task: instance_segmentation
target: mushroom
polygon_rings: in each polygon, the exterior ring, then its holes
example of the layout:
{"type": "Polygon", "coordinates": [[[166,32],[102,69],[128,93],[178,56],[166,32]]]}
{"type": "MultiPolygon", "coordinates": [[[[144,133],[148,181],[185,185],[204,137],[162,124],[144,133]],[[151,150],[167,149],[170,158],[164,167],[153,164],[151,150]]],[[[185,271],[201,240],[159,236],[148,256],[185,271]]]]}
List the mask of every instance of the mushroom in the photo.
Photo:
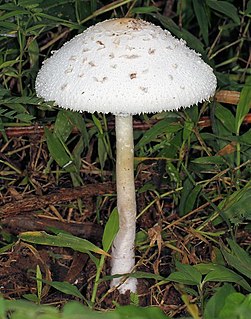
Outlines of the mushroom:
{"type": "Polygon", "coordinates": [[[116,168],[117,202],[119,217],[119,230],[112,247],[112,275],[119,274],[121,276],[113,279],[110,286],[117,286],[121,294],[128,290],[136,293],[137,282],[135,278],[130,277],[123,281],[122,275],[131,272],[135,265],[135,254],[134,250],[136,217],[136,204],[134,178],[134,147],[132,118],[134,114],[158,112],[177,109],[207,100],[214,94],[216,87],[216,78],[211,67],[206,64],[196,52],[187,47],[184,41],[174,38],[168,31],[143,20],[130,18],[123,18],[104,21],[90,27],[72,39],[45,61],[36,79],[36,91],[38,96],[43,98],[47,101],[54,101],[58,106],[76,111],[81,111],[111,113],[115,115],[116,129],[116,168]]]}

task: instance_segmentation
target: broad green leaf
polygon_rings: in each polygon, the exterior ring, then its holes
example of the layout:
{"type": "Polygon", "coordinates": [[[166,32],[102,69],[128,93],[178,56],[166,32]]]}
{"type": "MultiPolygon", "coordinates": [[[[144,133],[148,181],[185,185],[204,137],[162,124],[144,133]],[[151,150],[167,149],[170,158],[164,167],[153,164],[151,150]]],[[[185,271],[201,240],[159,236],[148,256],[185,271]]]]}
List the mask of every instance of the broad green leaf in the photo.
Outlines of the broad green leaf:
{"type": "Polygon", "coordinates": [[[39,303],[39,299],[37,295],[35,294],[23,294],[22,297],[23,298],[30,301],[35,303],[39,303]]]}
{"type": "Polygon", "coordinates": [[[14,110],[18,113],[22,114],[26,114],[28,113],[26,108],[23,104],[19,103],[4,103],[4,105],[5,105],[12,109],[13,110],[14,110]]]}
{"type": "Polygon", "coordinates": [[[183,131],[183,142],[187,141],[190,137],[193,131],[194,125],[195,124],[191,121],[185,121],[183,131]]]}
{"type": "Polygon", "coordinates": [[[217,156],[218,155],[214,156],[209,156],[203,157],[199,157],[191,161],[193,163],[207,165],[215,164],[220,165],[225,165],[226,163],[226,162],[221,156],[217,156]]]}
{"type": "Polygon", "coordinates": [[[4,299],[0,296],[0,318],[6,319],[4,318],[6,318],[5,313],[6,311],[5,307],[5,303],[4,299]]]}
{"type": "Polygon", "coordinates": [[[251,0],[249,0],[247,4],[246,10],[245,12],[246,16],[247,14],[251,14],[251,0]]]}
{"type": "Polygon", "coordinates": [[[73,128],[73,125],[68,115],[71,112],[67,110],[60,110],[57,115],[57,116],[54,127],[54,134],[64,142],[65,142],[71,133],[73,128]]]}
{"type": "Polygon", "coordinates": [[[16,31],[18,30],[18,26],[14,23],[6,21],[0,21],[0,32],[3,32],[16,31]]]}
{"type": "MultiPolygon", "coordinates": [[[[167,282],[165,281],[170,281],[168,276],[168,278],[155,274],[141,271],[137,271],[129,274],[125,274],[123,275],[127,275],[130,277],[140,279],[154,279],[160,281],[167,282]]],[[[121,277],[121,274],[116,274],[118,275],[108,275],[103,277],[100,281],[105,281],[110,280],[114,278],[118,278],[121,277]]]]}
{"type": "Polygon", "coordinates": [[[114,311],[120,315],[118,319],[132,318],[133,319],[166,319],[171,318],[164,314],[162,310],[158,307],[151,306],[147,307],[140,307],[134,305],[130,305],[126,306],[120,306],[114,311]]]}
{"type": "Polygon", "coordinates": [[[37,293],[38,301],[42,300],[41,299],[42,293],[42,275],[39,265],[37,265],[36,270],[37,287],[37,293]]]}
{"type": "Polygon", "coordinates": [[[225,304],[221,310],[217,319],[246,319],[250,317],[251,307],[251,302],[250,295],[246,296],[246,298],[243,294],[236,292],[230,294],[226,297],[225,304]]]}
{"type": "Polygon", "coordinates": [[[15,118],[21,121],[26,123],[30,123],[34,118],[35,120],[35,117],[29,114],[20,114],[22,113],[15,115],[15,118]]]}
{"type": "Polygon", "coordinates": [[[29,9],[34,8],[38,6],[39,6],[40,2],[41,4],[43,0],[19,0],[18,3],[19,5],[29,9]]]}
{"type": "Polygon", "coordinates": [[[59,18],[51,15],[46,14],[42,12],[38,12],[36,15],[41,18],[47,20],[51,21],[50,20],[65,26],[70,28],[73,29],[79,29],[80,27],[79,25],[73,22],[68,21],[64,19],[59,18]]]}
{"type": "Polygon", "coordinates": [[[135,272],[130,274],[130,277],[138,278],[139,280],[139,278],[150,279],[161,280],[165,280],[165,278],[163,276],[151,273],[141,271],[137,271],[135,272]]]}
{"type": "Polygon", "coordinates": [[[240,142],[243,143],[250,145],[251,145],[251,127],[250,129],[240,136],[239,139],[240,142]]]}
{"type": "Polygon", "coordinates": [[[215,294],[211,297],[207,303],[204,311],[203,316],[204,319],[208,319],[219,318],[219,314],[221,310],[224,306],[225,305],[227,296],[235,292],[235,289],[229,284],[224,284],[222,287],[217,290],[215,294]]]}
{"type": "Polygon", "coordinates": [[[103,170],[105,163],[105,162],[107,158],[107,150],[105,141],[105,137],[104,134],[98,134],[98,155],[100,163],[101,169],[103,170]]]}
{"type": "Polygon", "coordinates": [[[202,280],[202,276],[200,272],[194,267],[190,265],[182,264],[178,262],[176,264],[178,271],[171,273],[167,278],[167,280],[189,285],[200,285],[202,280]]]}
{"type": "Polygon", "coordinates": [[[244,118],[249,111],[251,106],[251,76],[249,76],[246,81],[244,86],[241,92],[239,102],[237,106],[236,116],[235,123],[235,128],[236,134],[240,135],[239,134],[240,127],[242,123],[244,118]]]}
{"type": "Polygon", "coordinates": [[[193,6],[196,17],[200,28],[200,30],[206,45],[208,46],[208,24],[209,26],[208,16],[206,10],[205,2],[200,0],[193,0],[193,6]]]}
{"type": "Polygon", "coordinates": [[[0,17],[0,21],[4,21],[14,16],[22,15],[24,14],[28,14],[28,11],[22,10],[14,10],[16,11],[12,11],[8,13],[2,14],[0,17]]]}
{"type": "MultiPolygon", "coordinates": [[[[5,300],[5,303],[4,303],[6,311],[24,311],[24,313],[29,314],[29,316],[33,311],[34,315],[45,312],[52,315],[56,314],[58,311],[59,310],[55,307],[48,307],[48,305],[37,305],[33,303],[27,301],[19,300],[5,300]]],[[[37,316],[33,317],[33,318],[37,318],[35,317],[37,316]]],[[[31,319],[32,317],[30,316],[30,317],[31,319]]],[[[30,318],[29,317],[25,317],[28,318],[30,318]]],[[[17,316],[16,319],[18,318],[17,316]]]]}
{"type": "Polygon", "coordinates": [[[230,246],[231,250],[230,253],[227,248],[223,246],[221,250],[222,250],[222,253],[226,260],[229,265],[234,268],[239,272],[251,279],[251,258],[249,254],[235,242],[232,240],[228,239],[228,242],[230,246]]]}
{"type": "Polygon", "coordinates": [[[93,114],[92,113],[92,118],[94,123],[97,128],[99,133],[103,134],[103,128],[100,120],[93,114]]]}
{"type": "Polygon", "coordinates": [[[136,7],[131,10],[131,13],[140,14],[145,14],[154,12],[158,12],[160,10],[155,6],[148,6],[144,7],[136,7]]]}
{"type": "MultiPolygon", "coordinates": [[[[44,101],[40,98],[39,98],[31,96],[23,96],[17,97],[9,96],[9,95],[6,91],[6,95],[4,94],[2,98],[2,103],[6,104],[4,105],[18,104],[16,103],[23,104],[29,104],[34,105],[32,104],[38,105],[42,103],[44,101]]],[[[0,95],[1,97],[1,92],[0,95]]]]}
{"type": "Polygon", "coordinates": [[[219,12],[228,17],[232,19],[236,24],[240,24],[240,20],[237,9],[233,4],[228,2],[229,1],[208,0],[206,0],[207,5],[213,10],[219,12]]]}
{"type": "Polygon", "coordinates": [[[21,240],[32,243],[36,244],[53,246],[60,247],[67,247],[80,252],[86,253],[87,251],[91,251],[100,254],[104,255],[109,256],[109,254],[87,240],[68,234],[64,233],[60,233],[56,235],[50,235],[43,231],[40,232],[38,231],[31,232],[33,231],[30,232],[25,232],[20,234],[19,236],[21,240]]]}
{"type": "Polygon", "coordinates": [[[41,281],[64,293],[70,295],[77,297],[81,299],[84,299],[84,297],[79,291],[76,286],[73,285],[68,282],[62,281],[64,282],[51,281],[43,280],[41,281]]]}
{"type": "Polygon", "coordinates": [[[12,4],[10,1],[9,3],[5,3],[0,5],[0,10],[5,10],[3,11],[7,10],[5,11],[11,11],[20,10],[20,7],[16,5],[12,2],[12,4]]]}
{"type": "Polygon", "coordinates": [[[236,132],[235,127],[235,120],[234,116],[229,109],[225,107],[218,103],[216,103],[215,106],[215,116],[220,120],[227,130],[228,130],[233,133],[235,133],[236,132]]]}
{"type": "Polygon", "coordinates": [[[71,318],[72,315],[79,315],[83,316],[83,313],[87,313],[91,310],[82,304],[78,302],[74,301],[71,302],[68,302],[64,305],[63,310],[63,314],[65,319],[66,319],[65,316],[71,318]]]}
{"type": "Polygon", "coordinates": [[[219,204],[219,208],[227,219],[229,220],[233,223],[239,223],[246,219],[251,221],[251,212],[250,208],[251,194],[251,182],[248,182],[243,188],[232,193],[228,198],[224,200],[219,204]]]}
{"type": "Polygon", "coordinates": [[[102,240],[102,244],[104,251],[108,252],[118,231],[119,229],[119,215],[117,209],[118,208],[114,208],[106,224],[103,235],[102,240]]]}
{"type": "Polygon", "coordinates": [[[231,270],[221,265],[214,265],[214,269],[207,274],[204,278],[203,280],[203,284],[207,282],[212,282],[210,281],[217,282],[232,282],[237,284],[241,286],[248,291],[251,291],[251,287],[248,283],[243,277],[231,270]]]}
{"type": "Polygon", "coordinates": [[[50,132],[50,130],[45,127],[45,134],[48,148],[52,157],[57,163],[60,167],[66,167],[66,165],[70,165],[72,163],[72,159],[66,151],[66,149],[63,145],[59,138],[57,136],[50,132]]]}
{"type": "Polygon", "coordinates": [[[82,135],[85,146],[86,147],[90,146],[89,145],[89,137],[86,126],[85,121],[82,115],[78,112],[72,112],[68,111],[67,115],[72,124],[78,129],[81,134],[82,135]]]}
{"type": "Polygon", "coordinates": [[[201,190],[201,186],[200,185],[194,186],[190,179],[188,178],[184,181],[183,188],[183,189],[181,193],[181,196],[179,208],[180,216],[183,216],[187,213],[193,209],[194,205],[199,194],[201,190]]]}
{"type": "Polygon", "coordinates": [[[31,66],[33,66],[37,64],[38,63],[39,55],[39,47],[37,42],[36,39],[32,39],[34,40],[30,41],[28,48],[28,51],[30,59],[31,66]]]}
{"type": "Polygon", "coordinates": [[[17,60],[8,60],[10,61],[6,61],[0,64],[0,69],[6,68],[7,67],[15,65],[17,62],[17,60]]]}
{"type": "Polygon", "coordinates": [[[170,133],[174,133],[182,129],[182,127],[181,125],[176,123],[172,123],[172,119],[164,119],[155,124],[155,125],[145,132],[144,134],[137,144],[136,143],[135,150],[136,150],[142,147],[151,142],[155,139],[160,135],[170,133]]]}

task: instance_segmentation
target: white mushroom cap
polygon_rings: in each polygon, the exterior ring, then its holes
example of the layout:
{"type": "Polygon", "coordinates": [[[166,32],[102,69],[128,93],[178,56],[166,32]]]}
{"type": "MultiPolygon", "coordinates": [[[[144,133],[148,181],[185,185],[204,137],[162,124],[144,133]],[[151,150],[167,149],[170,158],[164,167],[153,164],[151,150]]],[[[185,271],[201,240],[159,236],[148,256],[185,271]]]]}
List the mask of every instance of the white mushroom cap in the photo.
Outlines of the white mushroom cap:
{"type": "Polygon", "coordinates": [[[61,107],[77,111],[100,112],[106,113],[110,112],[116,115],[136,114],[150,112],[157,112],[185,107],[208,99],[214,94],[216,87],[216,78],[211,67],[206,64],[196,52],[187,47],[184,41],[176,39],[166,30],[142,20],[126,18],[103,21],[89,28],[68,42],[45,61],[36,79],[36,93],[47,101],[53,101],[61,107]]]}

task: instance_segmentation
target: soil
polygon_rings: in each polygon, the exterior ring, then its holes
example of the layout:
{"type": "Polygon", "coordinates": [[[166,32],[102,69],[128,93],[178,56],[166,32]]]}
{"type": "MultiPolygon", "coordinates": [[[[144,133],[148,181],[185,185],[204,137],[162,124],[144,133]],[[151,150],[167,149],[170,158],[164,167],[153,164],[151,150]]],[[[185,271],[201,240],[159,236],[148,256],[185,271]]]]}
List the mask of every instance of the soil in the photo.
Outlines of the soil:
{"type": "MultiPolygon", "coordinates": [[[[91,300],[96,269],[94,264],[87,254],[79,253],[67,248],[63,248],[40,245],[32,245],[19,239],[20,233],[31,231],[45,231],[51,234],[53,229],[58,229],[89,240],[96,245],[101,246],[101,240],[104,226],[110,213],[116,204],[115,199],[115,184],[112,178],[113,167],[106,167],[101,171],[95,161],[97,155],[88,153],[82,160],[81,169],[82,186],[73,186],[70,174],[66,173],[57,173],[58,168],[54,162],[49,171],[47,165],[50,158],[43,136],[37,134],[29,136],[13,136],[6,143],[2,138],[0,149],[0,172],[4,178],[0,182],[1,191],[0,200],[0,240],[1,244],[0,263],[0,292],[5,298],[16,299],[25,297],[26,294],[37,294],[36,269],[38,264],[42,273],[42,278],[48,281],[68,282],[75,285],[87,300],[91,300]]],[[[137,231],[143,236],[136,250],[137,270],[164,276],[168,276],[173,266],[171,256],[177,253],[164,243],[176,241],[176,246],[180,251],[184,262],[195,263],[202,258],[210,259],[210,249],[204,247],[204,243],[187,231],[186,221],[179,227],[179,217],[176,213],[173,199],[167,197],[163,200],[159,199],[137,220],[137,231]],[[168,228],[171,222],[175,227],[168,228]],[[196,245],[190,245],[193,240],[196,245]],[[163,231],[167,225],[167,231],[163,231]]],[[[138,290],[139,298],[138,302],[140,306],[157,305],[170,315],[174,316],[184,314],[184,308],[179,287],[169,283],[157,285],[155,279],[139,279],[138,290]]],[[[170,186],[166,184],[163,178],[163,161],[151,160],[137,165],[136,189],[149,185],[155,185],[161,193],[170,191],[170,186]]],[[[114,301],[120,304],[130,304],[130,294],[119,295],[117,291],[109,291],[109,281],[103,281],[98,288],[96,302],[96,309],[110,309],[114,307],[114,301]]],[[[42,303],[51,303],[61,305],[70,300],[78,298],[62,293],[49,285],[44,283],[42,294],[42,303]]],[[[143,193],[138,193],[137,198],[138,211],[140,212],[156,198],[156,194],[150,190],[143,193]]],[[[108,258],[101,276],[109,275],[110,267],[108,258]]]]}

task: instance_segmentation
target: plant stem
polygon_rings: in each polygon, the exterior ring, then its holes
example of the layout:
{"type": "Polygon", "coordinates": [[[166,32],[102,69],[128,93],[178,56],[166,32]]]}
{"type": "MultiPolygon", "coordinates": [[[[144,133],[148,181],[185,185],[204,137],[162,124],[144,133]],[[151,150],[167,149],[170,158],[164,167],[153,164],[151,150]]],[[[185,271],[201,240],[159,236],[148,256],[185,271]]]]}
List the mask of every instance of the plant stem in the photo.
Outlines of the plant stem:
{"type": "Polygon", "coordinates": [[[95,302],[97,293],[97,291],[99,283],[100,276],[102,271],[105,259],[105,256],[103,255],[101,255],[98,267],[97,268],[95,280],[92,294],[91,301],[91,305],[93,306],[95,302]]]}

